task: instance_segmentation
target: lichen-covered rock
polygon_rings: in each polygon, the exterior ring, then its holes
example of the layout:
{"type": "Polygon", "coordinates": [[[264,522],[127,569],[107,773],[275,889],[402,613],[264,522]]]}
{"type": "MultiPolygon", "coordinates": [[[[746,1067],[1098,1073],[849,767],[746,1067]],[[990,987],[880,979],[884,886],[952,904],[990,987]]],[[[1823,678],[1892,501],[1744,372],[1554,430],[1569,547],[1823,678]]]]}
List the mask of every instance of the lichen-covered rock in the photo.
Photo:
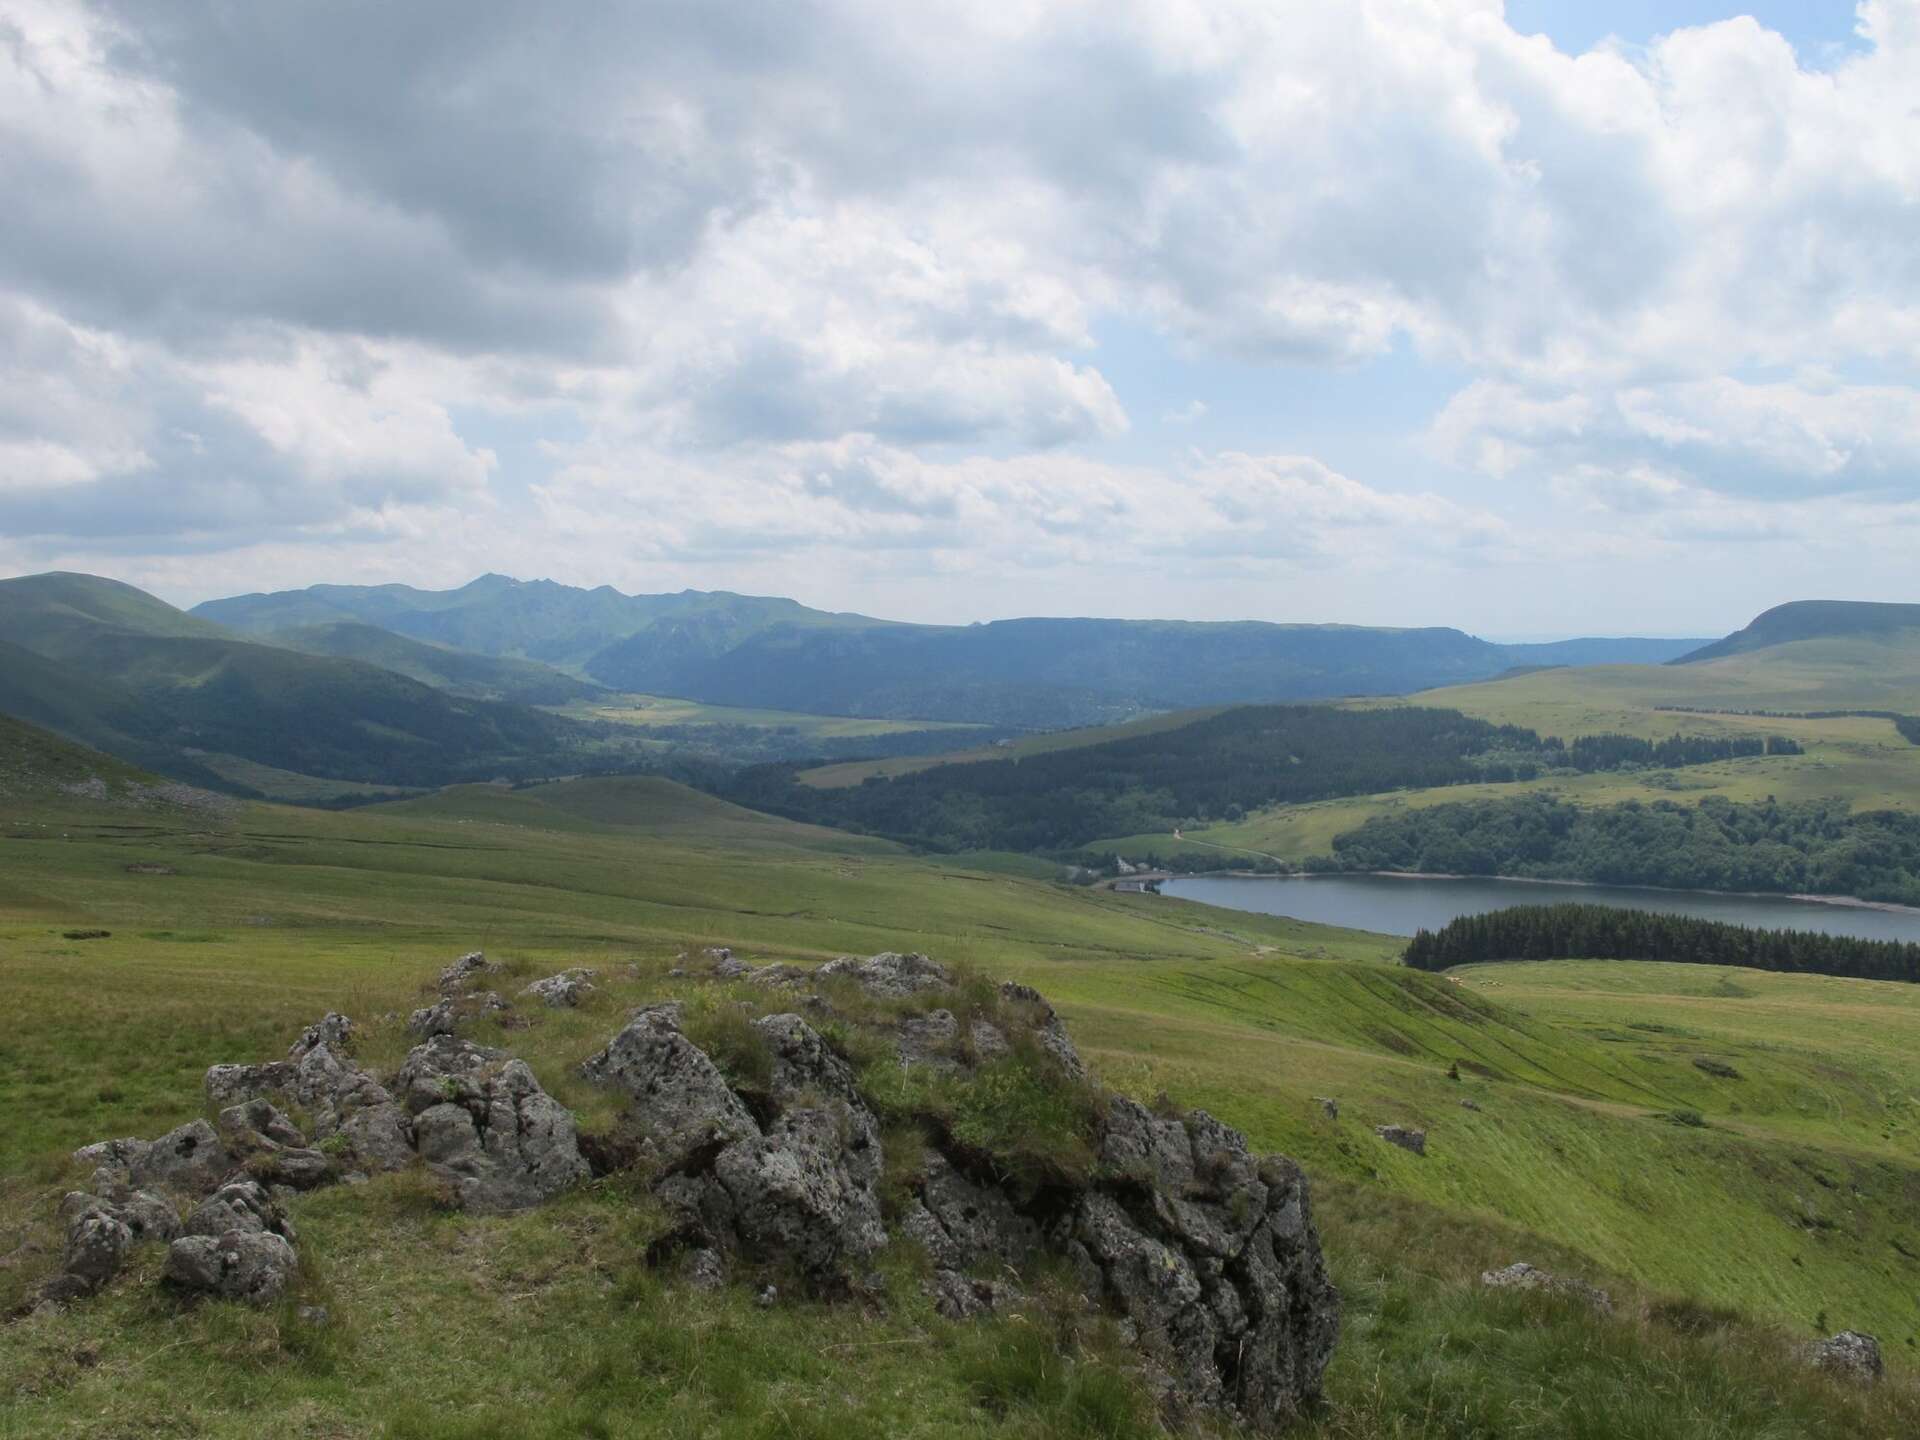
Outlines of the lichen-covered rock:
{"type": "Polygon", "coordinates": [[[270,1304],[284,1294],[297,1272],[298,1260],[293,1245],[279,1234],[268,1231],[247,1232],[235,1231],[216,1236],[198,1234],[183,1236],[170,1244],[163,1278],[181,1289],[256,1305],[270,1304]]]}
{"type": "Polygon", "coordinates": [[[930,992],[952,990],[953,982],[949,972],[923,954],[904,954],[885,952],[863,960],[852,957],[841,957],[822,966],[816,973],[821,978],[847,977],[873,995],[890,998],[908,998],[930,992]]]}
{"type": "Polygon", "coordinates": [[[658,1008],[640,1012],[604,1049],[584,1063],[581,1070],[588,1079],[617,1088],[631,1099],[624,1127],[637,1143],[642,1162],[659,1173],[673,1173],[700,1157],[710,1158],[728,1143],[759,1134],[752,1116],[711,1059],[681,1033],[674,1015],[658,1008]]]}
{"type": "Polygon", "coordinates": [[[897,1224],[901,1234],[921,1246],[938,1267],[961,1271],[989,1263],[1015,1267],[1025,1264],[1041,1246],[1041,1227],[1021,1212],[1002,1189],[970,1181],[937,1151],[928,1152],[912,1200],[897,1224]]]}
{"type": "Polygon", "coordinates": [[[443,999],[430,1006],[418,1008],[411,1012],[406,1023],[408,1034],[424,1039],[438,1035],[454,1033],[458,1016],[454,1001],[450,999],[443,999]]]}
{"type": "Polygon", "coordinates": [[[62,1201],[57,1212],[63,1223],[70,1226],[76,1218],[89,1209],[103,1209],[128,1228],[133,1244],[171,1240],[179,1231],[181,1222],[178,1209],[164,1197],[153,1192],[120,1187],[103,1193],[69,1192],[62,1201]]]}
{"type": "Polygon", "coordinates": [[[68,1279],[68,1285],[57,1288],[57,1298],[71,1298],[94,1293],[105,1286],[121,1269],[134,1242],[131,1230],[108,1205],[92,1204],[83,1209],[69,1221],[61,1273],[68,1279]]]}
{"type": "Polygon", "coordinates": [[[213,1127],[204,1119],[188,1122],[145,1146],[127,1160],[124,1183],[133,1189],[164,1189],[187,1195],[203,1195],[217,1186],[234,1168],[234,1162],[213,1127]]]}
{"type": "Polygon", "coordinates": [[[1397,1124],[1375,1126],[1375,1132],[1382,1140],[1423,1158],[1426,1150],[1426,1133],[1416,1128],[1397,1124]]]}
{"type": "Polygon", "coordinates": [[[843,1287],[887,1241],[875,1187],[882,1164],[879,1146],[870,1124],[855,1123],[855,1133],[848,1135],[849,1117],[843,1104],[829,1108],[798,1108],[780,1115],[763,1135],[754,1135],[725,1147],[714,1160],[712,1177],[727,1199],[727,1241],[754,1258],[795,1266],[820,1289],[843,1287]]]}
{"type": "Polygon", "coordinates": [[[198,1206],[185,1222],[181,1233],[186,1236],[220,1236],[230,1233],[273,1233],[293,1244],[297,1238],[291,1223],[263,1185],[247,1179],[226,1184],[198,1206]]]}
{"type": "Polygon", "coordinates": [[[1520,1261],[1498,1270],[1483,1272],[1480,1283],[1491,1288],[1536,1290],[1565,1295],[1584,1302],[1601,1315],[1613,1314],[1613,1305],[1609,1293],[1576,1277],[1560,1276],[1537,1268],[1527,1262],[1520,1261]]]}
{"type": "Polygon", "coordinates": [[[526,986],[521,993],[542,1000],[549,1008],[575,1008],[597,989],[591,982],[595,971],[577,968],[561,972],[526,986]]]}
{"type": "Polygon", "coordinates": [[[1315,1396],[1338,1334],[1338,1298],[1327,1276],[1309,1211],[1306,1179],[1290,1160],[1250,1156],[1243,1136],[1199,1110],[1178,1120],[1156,1117],[1131,1101],[1116,1099],[1109,1105],[1099,1152],[1115,1182],[1090,1186],[1074,1206],[1069,1233],[1098,1275],[1099,1290],[1121,1309],[1158,1365],[1163,1396],[1171,1409],[1218,1407],[1264,1427],[1286,1423],[1315,1396]]]}
{"type": "Polygon", "coordinates": [[[205,1076],[204,1089],[207,1100],[213,1106],[223,1108],[240,1101],[290,1092],[294,1078],[296,1065],[288,1060],[257,1064],[218,1064],[210,1067],[205,1076]]]}
{"type": "Polygon", "coordinates": [[[547,1094],[524,1062],[503,1052],[449,1036],[438,1036],[411,1050],[395,1079],[413,1119],[414,1138],[422,1161],[449,1181],[462,1205],[474,1210],[497,1211],[521,1209],[549,1199],[589,1177],[588,1164],[580,1154],[573,1114],[547,1094]]]}
{"type": "Polygon", "coordinates": [[[349,1017],[337,1012],[329,1012],[318,1021],[306,1027],[289,1048],[288,1059],[297,1062],[313,1049],[325,1045],[340,1054],[351,1053],[354,1028],[349,1017]]]}
{"type": "Polygon", "coordinates": [[[474,951],[460,957],[445,968],[439,978],[438,987],[443,994],[450,994],[469,987],[476,977],[495,969],[481,951],[474,951]]]}
{"type": "Polygon", "coordinates": [[[307,1139],[279,1109],[263,1096],[251,1100],[222,1109],[217,1118],[217,1127],[228,1149],[238,1155],[276,1150],[287,1147],[305,1147],[307,1139]]]}
{"type": "Polygon", "coordinates": [[[1809,1347],[1809,1359],[1816,1366],[1855,1381],[1870,1384],[1879,1381],[1884,1373],[1884,1364],[1880,1346],[1876,1336],[1847,1329],[1809,1347]]]}
{"type": "Polygon", "coordinates": [[[1005,1000],[1027,1008],[1032,1016],[1035,1037],[1043,1050],[1052,1055],[1069,1077],[1076,1080],[1083,1079],[1087,1072],[1064,1024],[1052,1007],[1036,989],[1008,981],[1000,986],[1000,995],[1005,1000]]]}

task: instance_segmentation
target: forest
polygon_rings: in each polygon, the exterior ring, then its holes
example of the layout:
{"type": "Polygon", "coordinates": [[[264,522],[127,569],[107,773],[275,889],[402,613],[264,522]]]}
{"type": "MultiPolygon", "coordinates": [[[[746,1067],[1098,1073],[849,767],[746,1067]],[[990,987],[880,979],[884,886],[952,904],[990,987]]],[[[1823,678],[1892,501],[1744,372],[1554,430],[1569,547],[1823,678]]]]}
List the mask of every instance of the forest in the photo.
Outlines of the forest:
{"type": "Polygon", "coordinates": [[[1711,795],[1695,806],[1663,801],[1583,808],[1541,794],[1452,804],[1376,816],[1333,840],[1333,856],[1309,863],[1312,869],[1513,876],[1676,888],[1845,895],[1879,901],[1920,904],[1920,815],[1889,811],[1852,813],[1844,800],[1742,804],[1711,795]]]}
{"type": "Polygon", "coordinates": [[[1533,778],[1542,773],[1698,763],[1785,751],[1793,742],[1740,739],[1648,741],[1610,735],[1562,740],[1428,706],[1345,711],[1323,706],[1250,706],[1237,708],[1170,730],[1017,758],[950,765],[838,789],[800,784],[795,765],[758,766],[743,772],[720,791],[736,803],[797,819],[882,836],[935,850],[993,849],[1055,852],[1105,837],[1162,832],[1190,823],[1233,822],[1260,807],[1397,790],[1533,778]]]}
{"type": "Polygon", "coordinates": [[[1622,959],[1736,966],[1780,972],[1920,982],[1920,945],[1801,931],[1764,930],[1676,915],[1584,904],[1514,907],[1456,919],[1436,931],[1419,930],[1402,955],[1405,965],[1433,972],[1468,963],[1562,959],[1622,959]]]}

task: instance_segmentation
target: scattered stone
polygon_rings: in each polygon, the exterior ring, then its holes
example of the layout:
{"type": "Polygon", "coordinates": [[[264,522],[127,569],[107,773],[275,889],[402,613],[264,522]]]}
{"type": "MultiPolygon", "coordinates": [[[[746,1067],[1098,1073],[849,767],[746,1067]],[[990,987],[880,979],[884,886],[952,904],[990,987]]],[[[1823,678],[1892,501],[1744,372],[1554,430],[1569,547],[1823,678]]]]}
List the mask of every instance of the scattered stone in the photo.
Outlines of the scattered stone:
{"type": "Polygon", "coordinates": [[[756,1296],[756,1304],[763,1309],[770,1308],[778,1301],[778,1288],[769,1283],[762,1288],[756,1296]]]}
{"type": "Polygon", "coordinates": [[[454,1033],[457,1015],[453,999],[443,999],[430,1006],[418,1008],[411,1012],[406,1023],[408,1034],[424,1039],[439,1035],[450,1035],[454,1033]]]}
{"type": "Polygon", "coordinates": [[[291,1243],[276,1232],[230,1232],[219,1236],[193,1235],[181,1237],[170,1244],[164,1271],[165,1280],[181,1289],[257,1305],[270,1304],[284,1294],[298,1268],[297,1255],[291,1243]]]}
{"type": "Polygon", "coordinates": [[[1388,1142],[1423,1158],[1426,1152],[1426,1133],[1422,1130],[1402,1125],[1394,1124],[1375,1127],[1377,1136],[1388,1142]]]}
{"type": "Polygon", "coordinates": [[[68,1282],[54,1298],[66,1299],[95,1293],[106,1285],[121,1269],[134,1242],[130,1228],[106,1206],[92,1205],[82,1210],[69,1224],[61,1274],[68,1282]]]}
{"type": "Polygon", "coordinates": [[[298,1307],[295,1312],[298,1322],[313,1328],[324,1328],[332,1322],[328,1307],[307,1305],[298,1307]]]}
{"type": "Polygon", "coordinates": [[[80,941],[111,938],[111,931],[104,929],[73,929],[62,931],[62,938],[73,941],[80,941]]]}
{"type": "Polygon", "coordinates": [[[777,962],[764,966],[750,969],[744,977],[752,984],[789,989],[800,989],[812,987],[817,972],[807,967],[784,962],[777,962]]]}
{"type": "Polygon", "coordinates": [[[1732,1065],[1712,1057],[1700,1056],[1693,1058],[1692,1063],[1696,1068],[1709,1075],[1719,1078],[1737,1080],[1741,1078],[1740,1072],[1732,1065]]]}
{"type": "Polygon", "coordinates": [[[1605,1291],[1575,1277],[1558,1276],[1539,1269],[1526,1262],[1516,1262],[1499,1270],[1483,1272],[1480,1283],[1490,1288],[1537,1290],[1563,1295],[1585,1302],[1599,1315],[1612,1315],[1613,1307],[1610,1295],[1605,1291]]]}
{"type": "Polygon", "coordinates": [[[1868,1334],[1847,1329],[1809,1347],[1808,1354],[1812,1364],[1848,1379],[1869,1384],[1877,1382],[1884,1375],[1884,1365],[1878,1338],[1868,1334]]]}
{"type": "Polygon", "coordinates": [[[1479,1112],[1483,1109],[1479,1104],[1470,1099],[1462,1099],[1459,1103],[1461,1109],[1473,1112],[1479,1112]]]}
{"type": "Polygon", "coordinates": [[[571,969],[530,984],[522,990],[521,994],[538,998],[551,1008],[575,1008],[583,1000],[595,992],[596,988],[590,981],[595,972],[587,969],[571,969]]]}
{"type": "Polygon", "coordinates": [[[297,1062],[315,1049],[323,1045],[342,1055],[350,1053],[352,1048],[353,1026],[349,1018],[337,1012],[329,1012],[319,1021],[306,1027],[300,1036],[289,1048],[288,1059],[297,1062]]]}
{"type": "Polygon", "coordinates": [[[1331,1121],[1337,1121],[1340,1113],[1340,1108],[1338,1100],[1330,1097],[1314,1097],[1321,1108],[1325,1117],[1331,1121]]]}
{"type": "Polygon", "coordinates": [[[475,951],[462,956],[444,969],[439,978],[438,987],[443,994],[450,994],[467,987],[476,975],[490,971],[495,968],[485,957],[483,952],[475,951]]]}
{"type": "Polygon", "coordinates": [[[244,1147],[256,1150],[271,1150],[286,1147],[305,1147],[307,1138],[263,1095],[245,1102],[225,1108],[218,1114],[218,1127],[230,1148],[244,1147]]]}
{"type": "Polygon", "coordinates": [[[589,1167],[579,1151],[573,1114],[547,1095],[526,1063],[503,1052],[449,1036],[437,1036],[411,1050],[394,1080],[411,1115],[418,1154],[431,1170],[447,1179],[464,1208],[497,1212],[524,1208],[551,1198],[589,1177],[589,1167]]]}
{"type": "Polygon", "coordinates": [[[60,1219],[69,1226],[85,1212],[92,1209],[101,1209],[126,1226],[134,1243],[170,1241],[180,1230],[180,1217],[176,1208],[161,1196],[149,1191],[121,1188],[106,1195],[70,1192],[63,1198],[58,1211],[60,1219]]]}

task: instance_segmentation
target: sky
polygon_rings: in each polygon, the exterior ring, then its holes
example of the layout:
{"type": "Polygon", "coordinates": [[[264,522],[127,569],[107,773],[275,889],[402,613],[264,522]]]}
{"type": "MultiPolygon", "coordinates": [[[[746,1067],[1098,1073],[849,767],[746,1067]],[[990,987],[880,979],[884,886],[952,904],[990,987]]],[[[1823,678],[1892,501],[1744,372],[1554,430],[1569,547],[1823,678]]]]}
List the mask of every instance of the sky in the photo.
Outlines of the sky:
{"type": "Polygon", "coordinates": [[[0,574],[76,569],[134,582],[176,603],[321,582],[457,586],[486,571],[642,592],[723,588],[927,622],[1070,614],[1456,625],[1497,639],[1583,634],[1713,635],[1793,598],[1920,599],[1920,1],[1484,0],[655,0],[635,6],[529,6],[504,0],[0,1],[0,574]]]}

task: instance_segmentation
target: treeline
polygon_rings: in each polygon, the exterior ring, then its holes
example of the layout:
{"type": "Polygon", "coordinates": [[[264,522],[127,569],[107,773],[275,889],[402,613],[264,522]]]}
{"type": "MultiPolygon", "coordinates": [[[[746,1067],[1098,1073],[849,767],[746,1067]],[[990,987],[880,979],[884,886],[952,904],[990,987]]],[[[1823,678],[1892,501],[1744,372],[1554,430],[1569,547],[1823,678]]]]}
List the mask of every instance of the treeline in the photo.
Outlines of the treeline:
{"type": "Polygon", "coordinates": [[[1333,856],[1311,862],[1312,869],[1494,875],[1675,888],[1846,895],[1872,900],[1920,905],[1920,815],[1888,811],[1854,814],[1843,801],[1739,804],[1713,795],[1692,806],[1663,801],[1582,808],[1539,794],[1448,804],[1376,816],[1333,840],[1333,856]]]}
{"type": "Polygon", "coordinates": [[[1764,930],[1676,915],[1583,904],[1514,907],[1456,919],[1437,931],[1418,931],[1403,954],[1404,964],[1433,972],[1468,963],[1562,959],[1621,959],[1738,966],[1780,972],[1920,982],[1920,945],[1789,930],[1764,930]]]}
{"type": "Polygon", "coordinates": [[[1484,779],[1478,759],[1491,750],[1539,746],[1534,732],[1475,719],[1454,711],[1413,707],[1348,712],[1320,706],[1240,707],[1176,728],[1098,744],[1008,759],[946,765],[890,779],[877,777],[852,787],[818,788],[797,782],[798,765],[762,766],[744,771],[720,793],[737,803],[798,819],[883,836],[936,850],[997,849],[1046,852],[1072,848],[1098,838],[1164,831],[1198,820],[1235,820],[1261,806],[1405,788],[1443,786],[1484,779]]]}
{"type": "Polygon", "coordinates": [[[1045,852],[1080,846],[1098,838],[1162,832],[1187,824],[1234,822],[1260,807],[1397,790],[1533,778],[1543,771],[1721,760],[1763,741],[1675,740],[1650,742],[1625,736],[1580,737],[1571,743],[1429,706],[1340,711],[1326,706],[1248,706],[1228,710],[1184,726],[1097,744],[1001,760],[945,765],[891,779],[875,777],[855,787],[818,788],[797,781],[800,765],[764,765],[745,770],[719,792],[739,804],[810,822],[892,838],[933,850],[998,849],[1045,852]]]}

